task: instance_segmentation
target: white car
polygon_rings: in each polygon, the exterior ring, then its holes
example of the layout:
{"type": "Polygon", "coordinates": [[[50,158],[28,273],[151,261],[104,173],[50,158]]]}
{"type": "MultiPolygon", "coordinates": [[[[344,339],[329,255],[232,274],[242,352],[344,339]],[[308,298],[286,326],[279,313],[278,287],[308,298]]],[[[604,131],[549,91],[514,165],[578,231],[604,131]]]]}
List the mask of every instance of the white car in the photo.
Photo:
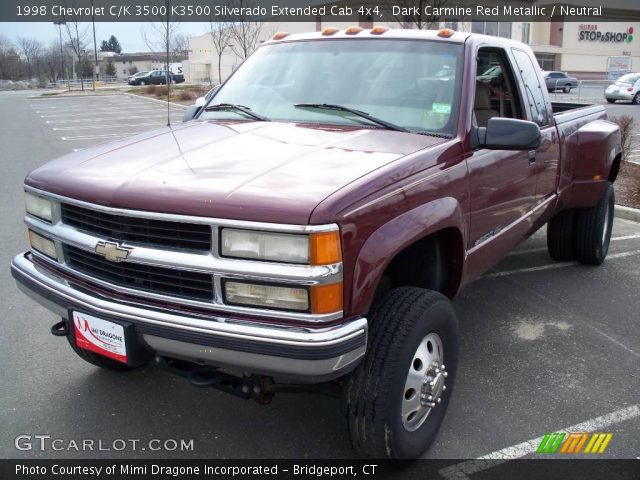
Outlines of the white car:
{"type": "Polygon", "coordinates": [[[633,104],[640,105],[640,73],[630,73],[622,76],[611,85],[606,88],[605,93],[605,98],[609,103],[613,103],[617,100],[623,100],[632,102],[633,104]]]}

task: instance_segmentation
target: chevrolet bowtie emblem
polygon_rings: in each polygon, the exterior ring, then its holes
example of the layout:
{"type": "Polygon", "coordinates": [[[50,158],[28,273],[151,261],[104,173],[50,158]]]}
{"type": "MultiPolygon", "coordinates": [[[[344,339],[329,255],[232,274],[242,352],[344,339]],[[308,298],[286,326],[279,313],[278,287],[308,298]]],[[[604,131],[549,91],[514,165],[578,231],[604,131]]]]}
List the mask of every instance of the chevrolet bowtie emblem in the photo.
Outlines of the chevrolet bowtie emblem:
{"type": "Polygon", "coordinates": [[[96,244],[95,251],[96,253],[105,257],[109,261],[115,262],[119,262],[124,260],[128,257],[131,250],[127,248],[121,247],[116,243],[112,242],[105,242],[101,241],[96,244]]]}

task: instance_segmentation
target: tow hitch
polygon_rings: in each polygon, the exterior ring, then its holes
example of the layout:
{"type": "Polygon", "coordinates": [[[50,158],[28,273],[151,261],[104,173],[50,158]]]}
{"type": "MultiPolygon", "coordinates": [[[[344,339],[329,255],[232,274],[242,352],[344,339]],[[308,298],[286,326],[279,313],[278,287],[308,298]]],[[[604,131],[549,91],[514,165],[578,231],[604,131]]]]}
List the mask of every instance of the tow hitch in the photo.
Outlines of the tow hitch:
{"type": "Polygon", "coordinates": [[[331,382],[307,385],[275,383],[272,377],[259,375],[250,375],[241,377],[227,373],[219,368],[199,365],[179,360],[156,356],[156,363],[164,369],[188,379],[193,386],[200,388],[212,388],[249,400],[254,400],[258,403],[264,405],[270,404],[276,392],[289,393],[318,393],[340,398],[341,385],[337,382],[331,382]]]}

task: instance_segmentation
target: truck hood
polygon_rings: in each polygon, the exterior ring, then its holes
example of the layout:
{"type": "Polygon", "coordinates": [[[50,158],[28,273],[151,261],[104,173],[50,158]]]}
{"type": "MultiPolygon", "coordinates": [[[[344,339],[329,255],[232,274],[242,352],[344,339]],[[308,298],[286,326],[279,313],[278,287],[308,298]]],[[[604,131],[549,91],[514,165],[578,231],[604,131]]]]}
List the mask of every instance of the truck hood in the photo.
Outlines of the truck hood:
{"type": "Polygon", "coordinates": [[[270,122],[227,123],[198,121],[148,132],[126,139],[75,152],[48,163],[30,173],[26,180],[27,185],[60,195],[112,207],[199,216],[297,224],[306,224],[313,210],[323,199],[357,179],[403,156],[444,141],[438,138],[379,129],[349,128],[334,128],[270,122]]]}

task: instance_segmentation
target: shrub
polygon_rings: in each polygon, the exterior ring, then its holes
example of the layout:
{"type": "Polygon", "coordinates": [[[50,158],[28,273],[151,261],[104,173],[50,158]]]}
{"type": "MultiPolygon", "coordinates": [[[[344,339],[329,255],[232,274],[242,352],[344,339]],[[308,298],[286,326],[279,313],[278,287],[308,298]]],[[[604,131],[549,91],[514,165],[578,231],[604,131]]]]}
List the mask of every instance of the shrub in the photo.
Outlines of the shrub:
{"type": "Polygon", "coordinates": [[[168,88],[165,86],[159,86],[155,89],[154,93],[156,97],[160,97],[165,96],[168,94],[168,88]]]}
{"type": "Polygon", "coordinates": [[[627,115],[623,115],[619,117],[612,117],[611,121],[617,123],[620,129],[621,139],[621,152],[623,161],[628,161],[630,153],[634,148],[634,141],[633,132],[635,128],[635,119],[632,117],[627,115]]]}
{"type": "Polygon", "coordinates": [[[157,86],[152,84],[153,85],[148,85],[146,88],[146,93],[150,95],[156,94],[157,86]]]}
{"type": "Polygon", "coordinates": [[[183,90],[181,91],[180,91],[178,95],[178,99],[182,101],[189,101],[193,99],[194,98],[192,94],[189,91],[183,90]]]}

